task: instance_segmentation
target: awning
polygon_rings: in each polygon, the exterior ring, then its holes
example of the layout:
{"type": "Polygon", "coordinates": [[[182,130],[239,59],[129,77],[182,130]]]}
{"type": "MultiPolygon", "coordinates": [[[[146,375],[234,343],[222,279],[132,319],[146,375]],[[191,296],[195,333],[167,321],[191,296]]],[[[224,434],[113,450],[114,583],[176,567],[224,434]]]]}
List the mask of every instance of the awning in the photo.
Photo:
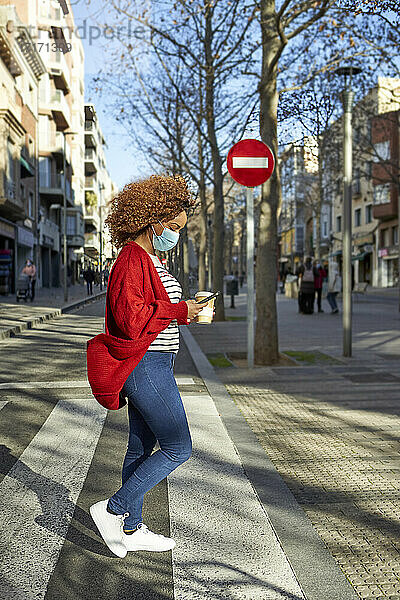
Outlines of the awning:
{"type": "Polygon", "coordinates": [[[365,256],[370,253],[364,252],[352,257],[352,261],[359,261],[364,260],[365,256]]]}
{"type": "Polygon", "coordinates": [[[26,160],[21,156],[20,155],[21,173],[21,178],[31,177],[34,176],[34,172],[32,168],[26,160]]]}
{"type": "Polygon", "coordinates": [[[342,250],[339,250],[329,255],[329,257],[333,257],[338,256],[342,254],[342,250]]]}

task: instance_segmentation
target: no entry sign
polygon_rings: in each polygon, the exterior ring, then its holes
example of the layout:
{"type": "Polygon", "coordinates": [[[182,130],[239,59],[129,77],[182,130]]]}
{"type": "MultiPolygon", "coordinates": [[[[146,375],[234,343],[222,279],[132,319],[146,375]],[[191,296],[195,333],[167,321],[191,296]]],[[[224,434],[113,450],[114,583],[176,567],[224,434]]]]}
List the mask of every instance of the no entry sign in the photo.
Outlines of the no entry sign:
{"type": "Polygon", "coordinates": [[[246,139],[238,142],[230,149],[227,159],[227,167],[230,174],[236,182],[247,187],[255,187],[262,184],[269,179],[274,169],[275,161],[274,156],[270,148],[262,142],[254,139],[246,139]]]}

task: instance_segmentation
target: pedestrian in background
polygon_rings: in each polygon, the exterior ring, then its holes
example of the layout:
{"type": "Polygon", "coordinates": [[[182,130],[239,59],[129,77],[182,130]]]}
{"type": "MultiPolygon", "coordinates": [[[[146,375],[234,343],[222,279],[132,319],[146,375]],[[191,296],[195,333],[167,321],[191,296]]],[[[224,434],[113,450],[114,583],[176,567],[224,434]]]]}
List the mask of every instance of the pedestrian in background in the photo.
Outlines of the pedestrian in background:
{"type": "Polygon", "coordinates": [[[144,495],[190,457],[192,452],[192,442],[185,410],[173,372],[176,355],[179,349],[179,325],[186,325],[196,317],[203,307],[194,300],[181,300],[182,288],[175,278],[162,264],[154,251],[169,252],[179,242],[179,232],[187,224],[187,211],[194,206],[195,200],[184,178],[179,175],[170,176],[154,175],[147,179],[127,184],[118,195],[106,220],[113,245],[121,250],[111,272],[106,294],[105,313],[105,332],[88,341],[88,378],[96,399],[106,408],[119,409],[128,401],[129,441],[122,469],[122,486],[109,498],[98,502],[90,507],[90,512],[105,542],[113,553],[120,557],[125,557],[128,551],[145,550],[159,552],[174,549],[174,539],[151,532],[142,520],[144,495]],[[157,440],[160,448],[153,453],[157,440]]]}
{"type": "Polygon", "coordinates": [[[234,302],[234,295],[238,295],[239,291],[238,272],[236,271],[234,275],[232,271],[229,277],[230,278],[226,280],[226,291],[227,295],[230,295],[231,301],[230,309],[231,308],[236,308],[234,302]]]}
{"type": "Polygon", "coordinates": [[[35,295],[36,272],[36,267],[32,260],[31,259],[27,259],[23,268],[21,272],[23,275],[27,275],[29,277],[31,290],[31,301],[33,302],[35,295]]]}
{"type": "Polygon", "coordinates": [[[242,272],[240,276],[239,277],[240,288],[244,287],[243,286],[243,284],[245,276],[245,271],[242,270],[242,272]]]}
{"type": "Polygon", "coordinates": [[[314,266],[311,258],[307,256],[304,266],[299,270],[301,301],[301,312],[304,314],[312,314],[314,311],[315,289],[315,277],[319,274],[314,266]]]}
{"type": "Polygon", "coordinates": [[[342,279],[336,262],[332,262],[329,269],[328,278],[328,289],[327,300],[329,303],[332,310],[332,314],[338,313],[339,311],[336,300],[337,295],[341,292],[342,286],[342,279]]]}
{"type": "Polygon", "coordinates": [[[324,312],[321,305],[322,299],[322,294],[323,282],[327,275],[325,270],[319,261],[314,261],[314,266],[317,272],[314,279],[315,290],[317,302],[318,313],[324,312]]]}
{"type": "Polygon", "coordinates": [[[107,287],[109,276],[109,270],[107,266],[104,270],[104,283],[105,287],[107,287]]]}
{"type": "Polygon", "coordinates": [[[94,272],[90,265],[83,273],[83,277],[86,282],[87,286],[87,294],[89,295],[93,295],[93,290],[94,272]]]}
{"type": "Polygon", "coordinates": [[[297,277],[298,297],[298,311],[301,315],[303,312],[303,304],[302,293],[300,288],[301,278],[301,274],[303,273],[304,269],[304,265],[302,262],[297,264],[295,271],[295,277],[297,277]]]}

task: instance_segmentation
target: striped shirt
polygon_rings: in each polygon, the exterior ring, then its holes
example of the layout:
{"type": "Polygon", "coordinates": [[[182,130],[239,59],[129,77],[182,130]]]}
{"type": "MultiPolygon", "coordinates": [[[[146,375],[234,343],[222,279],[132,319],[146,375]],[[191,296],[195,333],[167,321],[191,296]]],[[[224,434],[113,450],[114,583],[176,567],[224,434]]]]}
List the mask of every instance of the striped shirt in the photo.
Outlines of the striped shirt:
{"type": "MultiPolygon", "coordinates": [[[[155,340],[150,345],[148,349],[150,351],[160,351],[177,353],[179,349],[179,330],[177,320],[175,319],[171,321],[168,327],[158,334],[155,340]]],[[[156,269],[172,303],[178,303],[182,297],[182,289],[178,281],[165,269],[157,256],[150,254],[149,255],[154,264],[156,269]]]]}

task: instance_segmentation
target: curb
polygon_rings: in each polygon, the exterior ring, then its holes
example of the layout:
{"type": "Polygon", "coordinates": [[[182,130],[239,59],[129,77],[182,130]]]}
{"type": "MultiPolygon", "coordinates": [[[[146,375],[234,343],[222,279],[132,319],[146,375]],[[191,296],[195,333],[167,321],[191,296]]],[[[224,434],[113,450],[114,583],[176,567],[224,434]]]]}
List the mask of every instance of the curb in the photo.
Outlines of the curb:
{"type": "Polygon", "coordinates": [[[187,326],[181,326],[180,330],[189,353],[216,407],[242,462],[243,467],[276,534],[286,557],[307,600],[357,600],[358,596],[339,567],[303,510],[270,459],[238,407],[232,399],[225,386],[219,379],[215,371],[187,326]]]}
{"type": "Polygon", "coordinates": [[[87,304],[90,304],[99,300],[106,296],[106,291],[102,292],[79,301],[68,304],[60,308],[55,308],[48,312],[28,319],[17,325],[4,329],[0,331],[0,341],[6,339],[14,337],[25,330],[34,328],[34,326],[57,317],[63,314],[70,312],[87,304]]]}

